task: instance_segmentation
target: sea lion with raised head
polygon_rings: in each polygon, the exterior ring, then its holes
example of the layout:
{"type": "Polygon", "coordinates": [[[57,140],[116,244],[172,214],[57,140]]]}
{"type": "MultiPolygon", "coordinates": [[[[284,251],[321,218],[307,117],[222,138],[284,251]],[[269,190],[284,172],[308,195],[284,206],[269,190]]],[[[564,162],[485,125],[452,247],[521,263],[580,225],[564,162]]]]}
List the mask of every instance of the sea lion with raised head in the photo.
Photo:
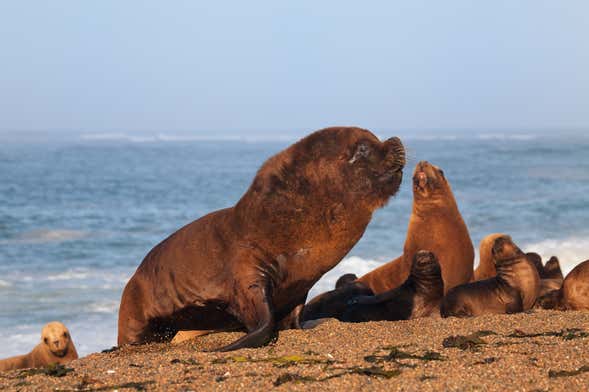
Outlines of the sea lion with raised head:
{"type": "Polygon", "coordinates": [[[503,237],[508,235],[502,233],[494,233],[486,236],[482,239],[479,245],[479,263],[473,274],[473,281],[484,280],[496,276],[495,262],[493,257],[492,250],[494,243],[497,238],[503,237]]]}
{"type": "Polygon", "coordinates": [[[375,296],[365,296],[357,297],[349,302],[343,314],[339,319],[346,322],[387,321],[405,320],[423,317],[440,317],[439,306],[444,294],[443,283],[439,262],[434,254],[428,251],[420,251],[415,254],[409,277],[400,287],[375,296]]]}
{"type": "Polygon", "coordinates": [[[12,370],[15,369],[44,367],[53,364],[64,364],[79,358],[69,331],[62,323],[54,321],[47,324],[42,328],[41,341],[32,351],[27,354],[0,360],[0,371],[12,370]]]}
{"type": "Polygon", "coordinates": [[[538,308],[562,310],[580,310],[589,311],[589,260],[586,260],[575,267],[565,278],[562,285],[559,289],[551,291],[547,293],[538,299],[536,306],[538,308]]]}
{"type": "Polygon", "coordinates": [[[219,330],[243,326],[248,334],[220,350],[225,351],[248,347],[258,347],[268,342],[279,328],[298,326],[298,317],[309,290],[320,277],[336,265],[362,236],[375,210],[381,207],[398,191],[405,162],[404,147],[397,137],[382,142],[368,130],[351,127],[334,127],[315,132],[267,160],[259,170],[250,187],[235,206],[211,213],[181,228],[150,251],[124,289],[119,314],[118,345],[170,340],[179,330],[219,330]]]}
{"type": "Polygon", "coordinates": [[[376,295],[400,286],[408,277],[415,254],[420,250],[427,249],[436,255],[441,267],[445,293],[453,287],[471,280],[473,271],[474,249],[467,227],[460,213],[450,185],[442,169],[423,160],[417,164],[413,176],[413,205],[402,256],[362,276],[358,281],[365,284],[373,290],[376,295]]]}
{"type": "Polygon", "coordinates": [[[451,289],[444,298],[441,305],[441,317],[447,317],[451,316],[462,317],[476,316],[484,314],[504,314],[515,313],[530,309],[537,299],[540,288],[540,278],[535,266],[527,257],[513,242],[509,236],[502,236],[495,239],[492,252],[495,261],[496,277],[464,284],[451,289]]]}

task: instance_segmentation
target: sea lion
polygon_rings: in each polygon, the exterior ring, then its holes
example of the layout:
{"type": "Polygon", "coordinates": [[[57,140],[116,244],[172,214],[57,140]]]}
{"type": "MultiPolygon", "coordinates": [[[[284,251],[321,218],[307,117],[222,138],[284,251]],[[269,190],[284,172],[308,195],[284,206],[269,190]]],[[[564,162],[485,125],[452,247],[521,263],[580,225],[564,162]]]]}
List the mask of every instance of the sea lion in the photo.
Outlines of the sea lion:
{"type": "Polygon", "coordinates": [[[336,280],[335,288],[337,289],[352,283],[358,279],[357,275],[356,275],[352,273],[348,273],[339,277],[337,281],[336,280]]]}
{"type": "Polygon", "coordinates": [[[386,320],[390,321],[403,320],[440,315],[439,306],[444,294],[443,283],[439,262],[434,254],[428,251],[420,251],[415,254],[409,277],[402,285],[397,288],[375,296],[365,296],[357,297],[349,302],[340,320],[347,322],[379,321],[386,320]]]}
{"type": "Polygon", "coordinates": [[[12,370],[15,369],[44,367],[53,364],[64,364],[79,358],[69,331],[62,323],[54,321],[47,324],[42,328],[41,341],[30,353],[1,360],[0,361],[0,371],[12,370]]]}
{"type": "MultiPolygon", "coordinates": [[[[538,297],[542,296],[550,291],[560,288],[562,284],[563,280],[558,259],[554,256],[543,266],[541,255],[534,252],[529,252],[525,254],[528,259],[534,266],[537,271],[540,278],[540,291],[538,297]]],[[[479,254],[480,258],[479,264],[474,273],[474,281],[486,279],[493,277],[496,275],[492,252],[492,247],[496,239],[507,235],[500,233],[495,233],[487,236],[481,241],[479,254]]]]}
{"type": "Polygon", "coordinates": [[[382,142],[368,130],[352,127],[334,127],[315,132],[267,160],[261,167],[249,188],[235,206],[211,213],[181,228],[150,251],[124,289],[119,312],[118,345],[170,340],[179,330],[219,330],[244,327],[248,334],[220,350],[224,351],[247,347],[257,347],[268,342],[279,327],[298,327],[299,315],[309,290],[321,276],[335,266],[362,236],[375,210],[381,207],[398,191],[405,162],[405,149],[397,137],[382,142]]]}
{"type": "Polygon", "coordinates": [[[479,263],[473,274],[473,281],[484,280],[496,276],[495,263],[493,258],[492,251],[493,246],[496,239],[507,235],[503,233],[494,233],[488,235],[482,239],[479,245],[479,263]]]}
{"type": "Polygon", "coordinates": [[[376,295],[388,291],[401,285],[408,278],[414,256],[419,250],[426,249],[432,252],[437,256],[442,272],[445,293],[453,287],[471,280],[473,271],[474,249],[467,227],[458,209],[451,187],[442,170],[426,161],[417,163],[413,177],[413,205],[402,256],[362,276],[359,281],[371,288],[376,295]]]}
{"type": "Polygon", "coordinates": [[[464,284],[451,289],[444,298],[441,305],[441,313],[442,317],[456,316],[461,317],[475,316],[492,313],[515,313],[530,309],[537,299],[540,288],[540,280],[539,275],[534,265],[526,256],[513,242],[509,236],[502,236],[495,239],[492,251],[495,262],[495,268],[497,272],[495,277],[464,284]]]}
{"type": "Polygon", "coordinates": [[[559,289],[551,291],[538,299],[536,307],[545,309],[568,310],[589,310],[589,260],[586,260],[575,267],[565,278],[562,285],[559,289]]]}
{"type": "Polygon", "coordinates": [[[363,283],[358,281],[353,282],[342,285],[333,290],[320,294],[304,305],[301,322],[307,322],[311,320],[330,318],[335,318],[340,319],[346,308],[349,301],[359,296],[374,296],[373,291],[363,283]]]}

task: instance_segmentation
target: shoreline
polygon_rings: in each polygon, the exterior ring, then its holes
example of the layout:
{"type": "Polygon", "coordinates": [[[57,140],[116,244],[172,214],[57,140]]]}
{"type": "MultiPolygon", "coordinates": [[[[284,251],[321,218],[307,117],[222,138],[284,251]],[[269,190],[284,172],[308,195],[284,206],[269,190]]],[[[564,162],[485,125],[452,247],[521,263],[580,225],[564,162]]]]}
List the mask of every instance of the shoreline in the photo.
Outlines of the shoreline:
{"type": "Polygon", "coordinates": [[[41,374],[37,371],[19,370],[0,373],[0,390],[85,390],[171,390],[178,391],[219,389],[238,390],[429,390],[495,390],[514,389],[530,391],[551,390],[582,390],[589,382],[589,312],[536,311],[511,315],[490,315],[467,319],[441,319],[427,318],[394,322],[342,323],[332,319],[311,330],[282,330],[277,340],[266,347],[255,349],[244,349],[226,353],[211,353],[203,352],[231,342],[241,333],[216,333],[176,345],[166,343],[124,348],[107,353],[95,353],[72,362],[56,373],[67,373],[61,377],[41,374]]]}

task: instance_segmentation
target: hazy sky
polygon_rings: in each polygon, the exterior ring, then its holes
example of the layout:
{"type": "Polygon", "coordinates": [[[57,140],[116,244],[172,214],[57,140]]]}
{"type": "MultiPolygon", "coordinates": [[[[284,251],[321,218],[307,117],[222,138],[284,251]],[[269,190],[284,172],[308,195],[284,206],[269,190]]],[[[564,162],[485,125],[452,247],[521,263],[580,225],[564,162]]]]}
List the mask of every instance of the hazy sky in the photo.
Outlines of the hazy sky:
{"type": "Polygon", "coordinates": [[[311,130],[334,124],[354,124],[375,129],[589,129],[589,1],[473,1],[233,1],[37,1],[15,0],[0,2],[0,130],[12,132],[19,130],[153,131],[212,131],[217,132],[289,130],[311,130]]]}

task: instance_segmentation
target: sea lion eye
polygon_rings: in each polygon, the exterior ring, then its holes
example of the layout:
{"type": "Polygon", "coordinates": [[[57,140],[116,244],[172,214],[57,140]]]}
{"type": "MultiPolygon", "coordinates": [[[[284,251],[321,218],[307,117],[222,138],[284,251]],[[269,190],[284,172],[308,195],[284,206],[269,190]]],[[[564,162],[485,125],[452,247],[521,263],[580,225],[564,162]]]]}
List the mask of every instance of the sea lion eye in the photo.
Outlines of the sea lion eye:
{"type": "Polygon", "coordinates": [[[43,339],[45,344],[48,344],[48,338],[44,337],[46,338],[43,339]]]}
{"type": "Polygon", "coordinates": [[[68,335],[65,331],[63,334],[64,339],[65,338],[69,337],[68,336],[68,335]]]}
{"type": "Polygon", "coordinates": [[[441,169],[439,169],[440,175],[444,178],[445,178],[444,171],[441,169]]]}
{"type": "Polygon", "coordinates": [[[352,157],[348,162],[351,164],[355,163],[358,160],[362,158],[367,157],[370,153],[370,147],[365,143],[360,143],[357,148],[353,156],[352,157]]]}

